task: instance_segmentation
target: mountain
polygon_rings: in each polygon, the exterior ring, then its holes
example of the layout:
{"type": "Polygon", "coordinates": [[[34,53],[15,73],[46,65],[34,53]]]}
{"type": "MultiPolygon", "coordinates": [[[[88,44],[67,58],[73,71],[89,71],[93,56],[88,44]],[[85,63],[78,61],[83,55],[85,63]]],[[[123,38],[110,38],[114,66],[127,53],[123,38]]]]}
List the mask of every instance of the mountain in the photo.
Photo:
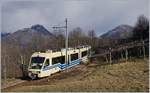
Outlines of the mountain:
{"type": "Polygon", "coordinates": [[[128,25],[119,25],[119,26],[111,30],[100,36],[100,38],[107,39],[126,39],[130,37],[132,37],[133,31],[133,27],[132,27],[128,25]]]}
{"type": "Polygon", "coordinates": [[[2,40],[5,42],[12,42],[16,43],[20,45],[24,45],[26,46],[30,43],[35,42],[35,40],[37,41],[42,40],[46,39],[45,40],[49,38],[54,38],[54,35],[45,28],[44,26],[37,24],[38,25],[34,25],[29,28],[24,28],[17,31],[8,35],[3,36],[5,35],[3,35],[2,40]]]}
{"type": "Polygon", "coordinates": [[[45,35],[51,35],[53,34],[49,32],[44,26],[37,24],[38,25],[34,25],[30,28],[35,31],[36,31],[45,35]]]}

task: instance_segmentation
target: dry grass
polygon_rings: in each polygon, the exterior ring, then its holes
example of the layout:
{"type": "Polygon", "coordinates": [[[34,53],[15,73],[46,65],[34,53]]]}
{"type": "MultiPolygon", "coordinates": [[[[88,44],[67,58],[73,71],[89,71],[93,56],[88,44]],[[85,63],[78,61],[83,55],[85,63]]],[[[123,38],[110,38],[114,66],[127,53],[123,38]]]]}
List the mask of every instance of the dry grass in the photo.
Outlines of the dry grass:
{"type": "Polygon", "coordinates": [[[97,64],[90,64],[86,67],[86,71],[82,72],[84,73],[79,73],[79,74],[75,76],[71,76],[64,79],[62,79],[52,83],[49,83],[49,85],[33,86],[28,86],[18,87],[14,89],[8,90],[5,91],[31,91],[29,92],[36,91],[42,91],[40,92],[47,91],[94,91],[92,92],[97,91],[147,91],[148,93],[149,88],[148,79],[149,69],[148,64],[148,60],[146,61],[139,59],[130,62],[117,64],[109,65],[105,65],[101,66],[97,64]]]}

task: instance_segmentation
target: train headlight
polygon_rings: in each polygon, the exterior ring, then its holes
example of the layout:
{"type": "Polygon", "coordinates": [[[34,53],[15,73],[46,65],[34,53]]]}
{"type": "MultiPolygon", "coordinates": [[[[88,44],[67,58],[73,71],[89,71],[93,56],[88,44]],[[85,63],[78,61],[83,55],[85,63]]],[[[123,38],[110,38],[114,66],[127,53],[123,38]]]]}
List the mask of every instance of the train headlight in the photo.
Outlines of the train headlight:
{"type": "Polygon", "coordinates": [[[39,73],[40,73],[40,71],[36,72],[39,73]]]}

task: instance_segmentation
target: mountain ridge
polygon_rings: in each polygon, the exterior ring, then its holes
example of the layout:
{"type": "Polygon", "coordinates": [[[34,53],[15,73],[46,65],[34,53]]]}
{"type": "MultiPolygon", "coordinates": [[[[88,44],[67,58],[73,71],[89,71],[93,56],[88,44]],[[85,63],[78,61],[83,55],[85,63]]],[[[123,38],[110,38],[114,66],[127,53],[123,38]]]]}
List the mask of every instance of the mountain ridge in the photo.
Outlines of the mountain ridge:
{"type": "Polygon", "coordinates": [[[121,25],[120,25],[111,30],[110,30],[107,32],[101,35],[100,34],[100,38],[107,39],[126,39],[132,37],[133,31],[133,27],[129,25],[123,24],[121,25]]]}
{"type": "Polygon", "coordinates": [[[50,32],[43,26],[38,24],[37,24],[35,25],[34,25],[29,28],[25,28],[18,30],[13,33],[11,33],[8,35],[3,36],[2,39],[4,42],[16,42],[20,44],[21,45],[27,45],[35,40],[43,39],[50,38],[54,38],[54,35],[50,32]]]}

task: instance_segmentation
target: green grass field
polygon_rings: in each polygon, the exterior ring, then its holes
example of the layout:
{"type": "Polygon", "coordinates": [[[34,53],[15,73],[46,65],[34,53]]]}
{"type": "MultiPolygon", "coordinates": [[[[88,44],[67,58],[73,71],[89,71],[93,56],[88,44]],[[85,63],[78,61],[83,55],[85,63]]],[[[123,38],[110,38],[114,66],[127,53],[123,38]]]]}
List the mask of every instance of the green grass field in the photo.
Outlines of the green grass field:
{"type": "MultiPolygon", "coordinates": [[[[102,66],[98,64],[92,63],[84,66],[86,67],[80,70],[84,70],[84,71],[75,75],[69,76],[65,76],[67,77],[59,80],[55,80],[55,81],[45,85],[33,85],[17,87],[12,89],[4,90],[5,91],[12,91],[17,92],[15,91],[26,92],[28,91],[33,92],[40,92],[55,91],[59,92],[61,91],[65,92],[70,91],[78,92],[81,91],[83,92],[88,91],[92,92],[99,91],[109,91],[107,92],[114,91],[143,91],[148,92],[149,90],[149,83],[148,85],[149,79],[148,77],[149,73],[149,69],[148,65],[149,65],[148,59],[145,61],[141,59],[137,59],[133,60],[128,61],[130,62],[116,64],[110,65],[104,65],[102,66]]],[[[50,81],[52,80],[50,79],[49,79],[50,81]]]]}

